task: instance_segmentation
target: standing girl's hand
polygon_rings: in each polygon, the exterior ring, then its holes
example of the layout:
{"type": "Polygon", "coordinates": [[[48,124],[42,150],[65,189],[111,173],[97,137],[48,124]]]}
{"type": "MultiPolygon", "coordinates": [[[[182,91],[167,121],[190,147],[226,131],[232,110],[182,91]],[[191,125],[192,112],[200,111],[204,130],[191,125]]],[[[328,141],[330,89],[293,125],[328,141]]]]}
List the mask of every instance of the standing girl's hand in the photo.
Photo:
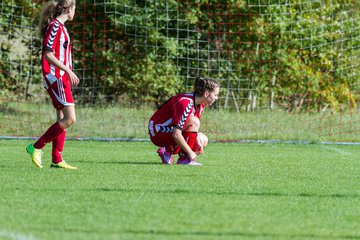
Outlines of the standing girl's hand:
{"type": "Polygon", "coordinates": [[[75,75],[75,73],[70,70],[67,72],[67,73],[69,77],[71,84],[76,87],[79,83],[80,82],[79,78],[75,75]]]}
{"type": "Polygon", "coordinates": [[[56,67],[64,71],[68,74],[70,81],[73,86],[77,86],[78,85],[80,81],[79,79],[71,69],[66,66],[55,57],[52,51],[45,51],[45,53],[44,55],[48,62],[52,64],[56,67]]]}

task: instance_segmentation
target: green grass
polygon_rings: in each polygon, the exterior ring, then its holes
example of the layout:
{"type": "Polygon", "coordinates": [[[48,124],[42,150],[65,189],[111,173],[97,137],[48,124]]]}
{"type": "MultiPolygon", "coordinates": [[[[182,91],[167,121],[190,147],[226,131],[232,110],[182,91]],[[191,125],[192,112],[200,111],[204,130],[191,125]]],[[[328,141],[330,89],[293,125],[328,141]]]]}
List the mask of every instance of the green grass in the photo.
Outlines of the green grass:
{"type": "Polygon", "coordinates": [[[25,147],[30,141],[1,140],[0,145],[0,180],[0,239],[195,239],[356,239],[360,238],[360,150],[358,146],[334,145],[250,144],[210,144],[206,150],[206,156],[198,159],[206,165],[202,167],[180,166],[165,166],[159,163],[155,147],[148,142],[97,142],[67,141],[65,148],[64,157],[69,163],[78,167],[78,171],[69,171],[49,168],[50,145],[45,148],[45,169],[41,170],[36,169],[25,152],[25,147]]]}

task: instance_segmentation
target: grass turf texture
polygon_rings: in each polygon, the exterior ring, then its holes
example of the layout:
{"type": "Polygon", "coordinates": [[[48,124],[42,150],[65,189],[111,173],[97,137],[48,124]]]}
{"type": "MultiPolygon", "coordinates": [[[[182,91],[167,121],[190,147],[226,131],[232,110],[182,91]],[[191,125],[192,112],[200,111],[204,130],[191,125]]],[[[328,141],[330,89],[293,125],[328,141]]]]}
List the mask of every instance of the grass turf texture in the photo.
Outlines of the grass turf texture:
{"type": "Polygon", "coordinates": [[[44,155],[46,168],[42,170],[35,168],[25,151],[25,147],[30,141],[10,140],[1,140],[0,145],[1,196],[0,201],[0,238],[11,239],[240,239],[252,238],[281,239],[296,238],[301,239],[360,238],[360,180],[359,176],[360,164],[360,151],[359,146],[328,145],[254,144],[210,144],[206,150],[206,156],[198,159],[206,165],[202,167],[182,166],[163,166],[155,152],[156,148],[149,143],[67,141],[63,158],[80,169],[76,171],[49,168],[51,146],[46,146],[44,155]]]}

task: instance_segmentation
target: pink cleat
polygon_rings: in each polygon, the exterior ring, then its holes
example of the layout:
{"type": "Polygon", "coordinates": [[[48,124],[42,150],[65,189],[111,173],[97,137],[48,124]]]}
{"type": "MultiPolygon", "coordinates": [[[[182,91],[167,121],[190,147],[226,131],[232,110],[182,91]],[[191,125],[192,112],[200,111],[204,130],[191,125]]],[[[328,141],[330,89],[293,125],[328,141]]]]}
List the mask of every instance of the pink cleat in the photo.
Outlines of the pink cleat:
{"type": "Polygon", "coordinates": [[[174,163],[174,159],[172,155],[166,151],[165,147],[160,147],[157,151],[157,152],[159,155],[161,159],[163,164],[172,164],[174,163]]]}

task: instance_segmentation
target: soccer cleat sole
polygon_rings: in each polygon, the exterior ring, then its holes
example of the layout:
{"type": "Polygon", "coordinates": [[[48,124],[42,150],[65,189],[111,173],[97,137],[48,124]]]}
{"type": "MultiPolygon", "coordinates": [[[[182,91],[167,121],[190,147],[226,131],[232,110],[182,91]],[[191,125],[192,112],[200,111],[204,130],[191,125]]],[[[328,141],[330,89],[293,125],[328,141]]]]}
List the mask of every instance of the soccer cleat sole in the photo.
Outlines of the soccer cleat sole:
{"type": "Polygon", "coordinates": [[[66,169],[67,170],[77,170],[77,167],[73,167],[73,166],[67,164],[64,166],[59,165],[57,164],[53,164],[53,162],[50,166],[50,168],[66,169]]]}

